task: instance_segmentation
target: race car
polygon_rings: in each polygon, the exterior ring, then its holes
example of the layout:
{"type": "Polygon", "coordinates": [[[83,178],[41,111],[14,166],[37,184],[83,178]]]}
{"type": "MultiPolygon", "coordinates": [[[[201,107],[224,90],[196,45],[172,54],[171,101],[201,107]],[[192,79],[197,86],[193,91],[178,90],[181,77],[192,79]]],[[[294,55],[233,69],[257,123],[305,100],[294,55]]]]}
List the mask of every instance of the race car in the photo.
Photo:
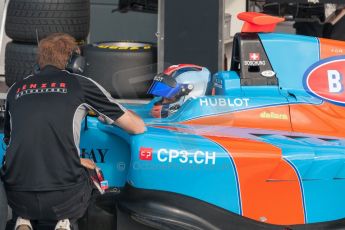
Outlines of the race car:
{"type": "Polygon", "coordinates": [[[188,64],[169,67],[163,74],[156,77],[150,92],[157,96],[150,103],[143,105],[125,105],[143,118],[148,128],[144,134],[130,135],[119,128],[102,123],[95,117],[87,117],[83,123],[80,148],[82,157],[93,159],[102,170],[109,189],[95,200],[85,217],[80,222],[80,229],[203,229],[207,230],[252,229],[339,229],[345,228],[345,109],[345,93],[344,89],[345,59],[345,42],[336,41],[312,37],[273,33],[276,24],[284,19],[257,13],[245,12],[237,16],[245,22],[241,32],[235,35],[230,70],[211,75],[207,68],[188,64]],[[202,96],[193,95],[197,85],[187,82],[189,78],[207,80],[202,96]],[[164,102],[175,97],[177,91],[179,96],[191,95],[177,106],[164,102]],[[168,104],[168,110],[163,109],[168,104]]]}

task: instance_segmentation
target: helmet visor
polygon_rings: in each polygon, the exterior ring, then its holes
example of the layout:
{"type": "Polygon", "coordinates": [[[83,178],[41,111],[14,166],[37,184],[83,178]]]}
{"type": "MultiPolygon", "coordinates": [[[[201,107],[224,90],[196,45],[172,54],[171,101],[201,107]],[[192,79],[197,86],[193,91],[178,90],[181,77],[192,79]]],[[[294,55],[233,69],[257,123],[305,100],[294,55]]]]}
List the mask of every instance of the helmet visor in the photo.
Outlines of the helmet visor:
{"type": "Polygon", "coordinates": [[[163,82],[159,81],[153,81],[153,82],[149,90],[148,89],[148,94],[151,94],[155,96],[159,96],[167,98],[171,98],[175,96],[180,90],[180,88],[181,88],[179,84],[177,84],[173,87],[172,87],[168,85],[163,82]]]}
{"type": "Polygon", "coordinates": [[[180,91],[181,87],[176,81],[173,77],[166,75],[163,73],[156,75],[153,80],[153,82],[149,90],[148,89],[148,93],[153,95],[156,96],[160,96],[165,98],[169,98],[173,97],[180,91]]]}

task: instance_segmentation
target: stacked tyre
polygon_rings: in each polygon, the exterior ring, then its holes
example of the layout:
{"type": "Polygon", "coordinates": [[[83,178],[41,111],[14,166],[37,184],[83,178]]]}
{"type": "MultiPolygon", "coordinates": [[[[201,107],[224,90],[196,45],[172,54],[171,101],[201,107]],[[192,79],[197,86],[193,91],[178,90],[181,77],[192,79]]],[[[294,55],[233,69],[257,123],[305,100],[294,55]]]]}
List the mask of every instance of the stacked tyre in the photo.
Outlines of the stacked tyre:
{"type": "Polygon", "coordinates": [[[105,88],[113,97],[118,98],[130,99],[147,98],[151,97],[147,93],[147,92],[157,71],[157,48],[155,44],[145,42],[123,41],[116,41],[112,42],[101,42],[88,45],[83,47],[83,55],[85,56],[87,63],[85,70],[84,75],[93,79],[105,88]]]}
{"type": "Polygon", "coordinates": [[[37,44],[38,40],[52,33],[68,33],[80,41],[86,40],[89,33],[90,15],[90,0],[11,0],[8,5],[5,29],[7,36],[14,40],[7,44],[5,52],[5,76],[6,84],[10,86],[17,81],[24,78],[31,73],[36,62],[37,48],[37,44]]]}

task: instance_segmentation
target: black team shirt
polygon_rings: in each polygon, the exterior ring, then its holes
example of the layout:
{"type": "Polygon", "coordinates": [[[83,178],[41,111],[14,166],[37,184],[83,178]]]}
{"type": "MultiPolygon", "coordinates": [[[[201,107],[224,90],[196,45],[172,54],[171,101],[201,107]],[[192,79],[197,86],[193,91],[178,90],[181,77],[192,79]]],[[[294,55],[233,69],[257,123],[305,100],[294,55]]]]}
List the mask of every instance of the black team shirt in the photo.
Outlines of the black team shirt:
{"type": "Polygon", "coordinates": [[[93,110],[109,124],[124,114],[125,109],[119,104],[98,84],[92,80],[83,76],[70,73],[64,70],[60,70],[52,66],[45,66],[40,73],[29,76],[23,80],[16,83],[10,88],[7,96],[4,133],[5,139],[8,143],[1,172],[2,178],[7,189],[15,191],[45,191],[60,190],[74,187],[86,180],[85,171],[80,163],[79,151],[79,145],[81,122],[89,110],[93,110]]]}

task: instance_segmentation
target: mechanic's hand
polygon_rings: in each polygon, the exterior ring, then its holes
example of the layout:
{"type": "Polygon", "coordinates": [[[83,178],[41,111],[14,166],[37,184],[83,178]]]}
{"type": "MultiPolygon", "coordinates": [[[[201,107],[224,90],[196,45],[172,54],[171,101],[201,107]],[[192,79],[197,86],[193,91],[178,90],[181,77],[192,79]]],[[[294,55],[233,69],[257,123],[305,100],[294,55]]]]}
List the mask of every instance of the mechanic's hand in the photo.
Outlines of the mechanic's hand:
{"type": "Polygon", "coordinates": [[[80,161],[82,165],[83,166],[88,169],[89,169],[93,170],[97,168],[96,164],[94,163],[95,162],[89,159],[81,158],[80,157],[80,161]]]}

